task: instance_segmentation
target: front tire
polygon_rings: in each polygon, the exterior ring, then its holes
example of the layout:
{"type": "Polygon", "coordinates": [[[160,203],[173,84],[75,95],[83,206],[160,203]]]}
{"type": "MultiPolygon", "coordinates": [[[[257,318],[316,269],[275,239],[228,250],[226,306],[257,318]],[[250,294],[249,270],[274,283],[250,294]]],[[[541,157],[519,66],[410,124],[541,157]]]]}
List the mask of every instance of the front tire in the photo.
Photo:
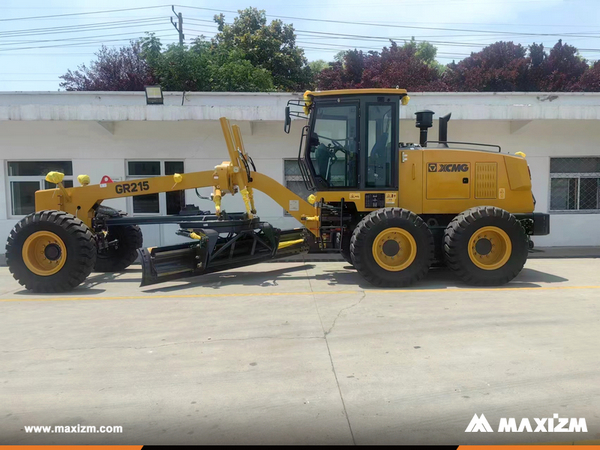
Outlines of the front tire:
{"type": "Polygon", "coordinates": [[[434,247],[432,234],[428,227],[420,217],[408,210],[397,208],[385,208],[373,212],[364,217],[354,230],[350,245],[350,251],[354,267],[368,281],[376,286],[397,287],[406,287],[425,277],[433,260],[434,247]]]}
{"type": "Polygon", "coordinates": [[[70,214],[61,211],[47,210],[29,215],[18,222],[10,233],[6,246],[6,258],[9,269],[15,279],[29,290],[41,293],[69,292],[84,281],[91,272],[96,260],[96,245],[94,237],[88,227],[79,219],[70,214]]]}
{"type": "Polygon", "coordinates": [[[514,216],[501,208],[493,207],[476,207],[463,212],[454,218],[445,230],[444,241],[444,255],[448,266],[463,281],[469,284],[487,286],[506,284],[519,274],[527,260],[528,252],[528,238],[524,229],[514,216]]]}

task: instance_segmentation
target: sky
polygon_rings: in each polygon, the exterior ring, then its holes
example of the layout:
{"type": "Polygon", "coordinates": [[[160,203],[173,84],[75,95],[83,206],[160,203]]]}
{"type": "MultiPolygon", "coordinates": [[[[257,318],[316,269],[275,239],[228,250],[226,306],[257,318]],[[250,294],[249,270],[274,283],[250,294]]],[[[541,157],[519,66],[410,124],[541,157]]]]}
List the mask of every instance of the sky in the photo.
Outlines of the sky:
{"type": "MultiPolygon", "coordinates": [[[[444,64],[461,59],[495,41],[504,40],[526,45],[536,42],[551,47],[560,39],[580,49],[581,56],[592,62],[600,59],[600,0],[249,0],[221,0],[217,1],[173,0],[177,2],[174,10],[183,14],[186,42],[200,35],[210,38],[217,32],[212,17],[222,11],[228,23],[236,16],[233,12],[251,6],[265,10],[269,20],[278,18],[295,26],[298,45],[304,48],[308,60],[323,59],[330,62],[336,53],[344,49],[379,50],[392,39],[400,42],[412,38],[429,41],[438,47],[438,61],[444,64]]],[[[102,44],[119,47],[152,31],[165,43],[176,43],[179,35],[170,22],[174,16],[171,5],[160,0],[79,0],[75,3],[64,0],[0,0],[0,91],[59,91],[60,75],[94,59],[94,54],[102,44]]]]}

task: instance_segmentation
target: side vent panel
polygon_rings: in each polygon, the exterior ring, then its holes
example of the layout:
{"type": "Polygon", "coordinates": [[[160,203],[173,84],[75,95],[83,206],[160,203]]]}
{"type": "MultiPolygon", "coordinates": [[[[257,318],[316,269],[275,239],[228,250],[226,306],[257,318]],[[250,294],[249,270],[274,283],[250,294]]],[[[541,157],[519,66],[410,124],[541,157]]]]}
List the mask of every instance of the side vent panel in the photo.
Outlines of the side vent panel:
{"type": "Polygon", "coordinates": [[[475,198],[480,199],[497,199],[497,163],[475,163],[475,198]]]}

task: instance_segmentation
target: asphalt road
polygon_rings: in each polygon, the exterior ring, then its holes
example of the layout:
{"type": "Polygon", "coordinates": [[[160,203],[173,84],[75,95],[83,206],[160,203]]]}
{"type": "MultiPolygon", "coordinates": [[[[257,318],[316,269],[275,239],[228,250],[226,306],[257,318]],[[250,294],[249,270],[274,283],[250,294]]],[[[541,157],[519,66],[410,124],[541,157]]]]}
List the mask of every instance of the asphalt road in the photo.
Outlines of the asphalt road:
{"type": "Polygon", "coordinates": [[[66,295],[33,295],[20,288],[4,266],[0,271],[0,444],[462,444],[560,442],[600,439],[600,259],[531,259],[517,279],[502,288],[473,288],[459,284],[446,269],[438,269],[412,289],[377,289],[365,283],[348,264],[337,262],[264,264],[175,283],[139,288],[140,268],[113,275],[93,274],[85,285],[66,295]],[[552,418],[554,413],[563,418],[586,418],[588,433],[497,433],[497,425],[501,417],[528,418],[552,418]],[[25,433],[25,425],[74,425],[123,426],[123,434],[25,433]],[[465,433],[473,415],[484,413],[495,432],[465,433]]]}

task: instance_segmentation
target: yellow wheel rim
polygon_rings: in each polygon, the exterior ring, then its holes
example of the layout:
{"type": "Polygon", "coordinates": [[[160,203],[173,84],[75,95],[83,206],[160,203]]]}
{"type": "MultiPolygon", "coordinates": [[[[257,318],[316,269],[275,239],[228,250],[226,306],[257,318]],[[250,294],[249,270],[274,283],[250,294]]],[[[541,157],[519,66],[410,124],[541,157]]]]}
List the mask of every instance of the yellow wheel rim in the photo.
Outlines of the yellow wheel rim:
{"type": "Polygon", "coordinates": [[[374,258],[377,264],[384,269],[390,271],[400,271],[405,269],[413,263],[417,253],[417,247],[416,242],[412,235],[405,229],[394,227],[396,228],[389,228],[381,232],[374,240],[372,250],[374,258]]]}
{"type": "Polygon", "coordinates": [[[511,256],[512,250],[511,240],[505,231],[497,227],[489,226],[477,230],[470,239],[468,248],[471,261],[478,267],[484,270],[495,270],[504,266],[511,256]]]}
{"type": "Polygon", "coordinates": [[[64,242],[54,233],[47,231],[38,231],[29,236],[23,245],[22,252],[22,257],[25,264],[28,269],[35,274],[41,276],[50,276],[60,271],[66,262],[67,252],[64,242]]]}

